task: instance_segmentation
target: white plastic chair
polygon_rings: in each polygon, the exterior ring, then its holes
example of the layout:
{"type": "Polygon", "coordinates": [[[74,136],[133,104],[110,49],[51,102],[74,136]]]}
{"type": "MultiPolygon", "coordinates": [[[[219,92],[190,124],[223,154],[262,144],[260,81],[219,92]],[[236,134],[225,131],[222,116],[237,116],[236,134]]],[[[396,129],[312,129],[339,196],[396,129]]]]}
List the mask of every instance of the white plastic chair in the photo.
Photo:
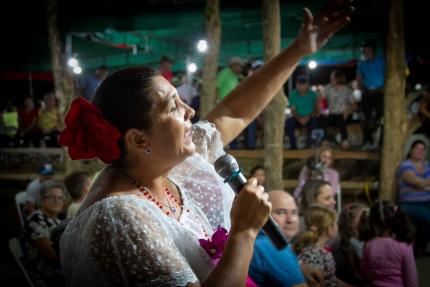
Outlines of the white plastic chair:
{"type": "Polygon", "coordinates": [[[25,207],[27,195],[26,191],[21,191],[15,195],[15,200],[16,206],[20,221],[22,227],[24,227],[24,221],[23,208],[25,207]]]}
{"type": "Polygon", "coordinates": [[[32,281],[23,263],[22,264],[22,260],[24,257],[24,253],[20,242],[18,238],[11,238],[9,241],[9,248],[12,254],[24,275],[28,283],[31,287],[35,286],[32,281]]]}

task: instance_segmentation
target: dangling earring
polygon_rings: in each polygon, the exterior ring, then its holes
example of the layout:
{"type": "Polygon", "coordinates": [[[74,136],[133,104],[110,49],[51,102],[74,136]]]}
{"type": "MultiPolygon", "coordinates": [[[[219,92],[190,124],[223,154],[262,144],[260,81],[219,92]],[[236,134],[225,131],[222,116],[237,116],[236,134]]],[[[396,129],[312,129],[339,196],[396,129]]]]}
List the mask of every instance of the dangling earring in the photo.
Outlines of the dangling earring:
{"type": "Polygon", "coordinates": [[[149,155],[151,151],[150,148],[146,148],[145,150],[145,154],[149,155]]]}

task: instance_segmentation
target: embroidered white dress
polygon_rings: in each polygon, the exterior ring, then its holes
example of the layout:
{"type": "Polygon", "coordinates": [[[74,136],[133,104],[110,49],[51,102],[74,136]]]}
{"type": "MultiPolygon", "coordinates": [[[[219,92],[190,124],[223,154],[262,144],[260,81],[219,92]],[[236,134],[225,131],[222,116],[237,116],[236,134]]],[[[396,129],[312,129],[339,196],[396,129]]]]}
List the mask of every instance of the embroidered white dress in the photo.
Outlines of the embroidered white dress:
{"type": "Polygon", "coordinates": [[[209,257],[197,241],[205,237],[205,233],[212,235],[214,229],[220,226],[230,229],[230,207],[235,194],[216,173],[211,163],[224,153],[220,135],[213,124],[206,122],[199,122],[193,126],[193,138],[198,152],[188,158],[169,173],[169,177],[179,188],[184,208],[179,220],[166,216],[155,204],[136,195],[113,196],[104,199],[87,208],[69,223],[61,239],[61,261],[65,275],[67,286],[185,286],[186,284],[204,281],[213,269],[209,257]]]}

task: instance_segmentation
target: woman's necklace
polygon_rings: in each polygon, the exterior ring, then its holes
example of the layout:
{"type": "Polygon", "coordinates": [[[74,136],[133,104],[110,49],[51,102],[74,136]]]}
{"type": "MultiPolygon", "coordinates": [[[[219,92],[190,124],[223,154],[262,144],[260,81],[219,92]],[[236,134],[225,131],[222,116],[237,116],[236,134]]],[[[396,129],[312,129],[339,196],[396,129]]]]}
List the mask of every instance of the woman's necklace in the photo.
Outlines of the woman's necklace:
{"type": "Polygon", "coordinates": [[[137,187],[140,192],[149,200],[153,202],[162,210],[166,213],[166,215],[176,214],[177,210],[182,208],[178,201],[169,190],[167,186],[167,178],[164,179],[164,190],[163,195],[166,200],[167,204],[164,203],[155,199],[152,194],[149,188],[148,188],[129,175],[122,172],[116,169],[114,169],[117,173],[128,180],[132,184],[137,187]]]}

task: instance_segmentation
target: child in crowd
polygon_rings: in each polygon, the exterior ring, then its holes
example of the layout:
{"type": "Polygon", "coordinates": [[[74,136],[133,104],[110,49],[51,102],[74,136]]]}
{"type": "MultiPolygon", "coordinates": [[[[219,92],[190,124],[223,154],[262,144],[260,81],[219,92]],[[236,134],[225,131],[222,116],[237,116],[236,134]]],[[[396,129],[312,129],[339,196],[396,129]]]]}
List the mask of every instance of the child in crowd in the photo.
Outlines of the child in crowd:
{"type": "Polygon", "coordinates": [[[84,199],[90,188],[91,184],[91,177],[88,173],[80,171],[76,171],[67,176],[64,181],[68,192],[72,200],[71,204],[68,207],[67,214],[67,218],[71,218],[75,216],[84,199]]]}
{"type": "Polygon", "coordinates": [[[361,275],[360,268],[360,263],[363,251],[363,242],[359,240],[359,227],[361,216],[366,210],[365,206],[360,204],[348,204],[343,209],[339,216],[338,224],[339,228],[339,238],[332,250],[336,265],[336,277],[342,281],[353,286],[366,286],[364,280],[361,275]]]}
{"type": "Polygon", "coordinates": [[[298,255],[299,262],[319,268],[324,271],[324,286],[330,287],[333,286],[337,286],[335,261],[331,252],[326,246],[327,242],[336,236],[338,231],[337,224],[337,216],[335,210],[321,205],[315,204],[308,207],[305,212],[305,219],[306,231],[302,234],[294,245],[294,249],[298,255]]]}
{"type": "Polygon", "coordinates": [[[361,222],[360,236],[365,242],[361,265],[361,269],[364,276],[368,281],[369,285],[377,287],[397,286],[414,287],[418,286],[417,274],[413,252],[412,243],[414,236],[413,227],[404,211],[397,206],[387,201],[380,201],[372,205],[368,217],[363,218],[361,222]]]}
{"type": "Polygon", "coordinates": [[[320,151],[317,159],[314,157],[309,158],[306,165],[302,167],[298,180],[298,185],[294,192],[294,195],[297,201],[300,201],[302,196],[302,191],[305,184],[309,179],[322,179],[329,182],[331,186],[334,193],[337,193],[339,189],[339,173],[332,167],[333,159],[333,154],[332,150],[328,147],[322,147],[320,151]]]}
{"type": "Polygon", "coordinates": [[[312,179],[307,181],[303,188],[303,192],[302,199],[300,203],[300,213],[303,214],[309,206],[315,203],[323,205],[333,209],[335,208],[336,202],[334,197],[334,193],[329,182],[323,180],[317,179],[312,179]]]}

